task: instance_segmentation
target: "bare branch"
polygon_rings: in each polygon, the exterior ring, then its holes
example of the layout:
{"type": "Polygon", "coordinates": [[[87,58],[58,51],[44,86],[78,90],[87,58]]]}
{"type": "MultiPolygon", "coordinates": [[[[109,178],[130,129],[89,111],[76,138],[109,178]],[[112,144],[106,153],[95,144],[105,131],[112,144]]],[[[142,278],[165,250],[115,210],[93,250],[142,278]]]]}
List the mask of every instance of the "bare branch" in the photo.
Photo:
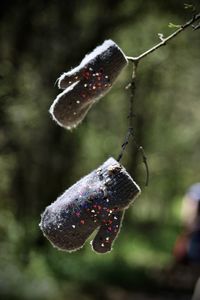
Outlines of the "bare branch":
{"type": "Polygon", "coordinates": [[[195,26],[196,25],[192,25],[193,30],[196,30],[200,28],[200,23],[198,24],[195,26]]]}
{"type": "Polygon", "coordinates": [[[182,25],[175,25],[171,23],[171,27],[175,27],[178,29],[177,30],[167,37],[165,38],[163,34],[158,32],[158,36],[160,40],[160,43],[151,48],[140,55],[136,57],[134,57],[126,56],[127,59],[133,63],[133,67],[132,76],[130,83],[126,86],[126,89],[130,89],[130,97],[129,101],[130,103],[128,119],[129,119],[129,125],[128,130],[123,143],[121,147],[121,151],[119,155],[117,160],[120,162],[122,158],[127,146],[128,146],[130,139],[130,137],[132,137],[136,147],[138,151],[140,151],[146,171],[146,179],[145,186],[147,186],[149,181],[149,171],[147,159],[143,147],[138,145],[136,142],[133,127],[133,117],[135,116],[133,112],[133,103],[135,95],[136,83],[136,73],[139,61],[161,47],[165,45],[172,39],[187,28],[191,26],[193,27],[193,30],[200,28],[200,23],[196,25],[191,25],[193,24],[198,20],[200,19],[200,13],[196,14],[194,14],[193,18],[184,24],[182,25]]]}
{"type": "MultiPolygon", "coordinates": [[[[175,32],[168,36],[169,37],[164,38],[160,36],[159,37],[161,40],[161,42],[156,45],[143,53],[140,55],[136,57],[132,57],[128,56],[127,57],[128,60],[134,62],[138,62],[145,57],[159,48],[167,44],[168,41],[172,39],[187,28],[189,27],[198,20],[200,19],[200,13],[193,15],[193,18],[184,24],[179,26],[179,27],[175,32]]],[[[194,28],[193,26],[194,30],[198,29],[200,25],[199,24],[195,27],[194,28]]]]}
{"type": "Polygon", "coordinates": [[[163,33],[158,33],[159,40],[160,39],[163,43],[164,37],[163,33]]]}
{"type": "Polygon", "coordinates": [[[142,146],[141,147],[140,145],[139,150],[141,153],[144,165],[145,165],[146,171],[146,179],[145,186],[148,186],[149,180],[149,169],[146,155],[142,146]]]}

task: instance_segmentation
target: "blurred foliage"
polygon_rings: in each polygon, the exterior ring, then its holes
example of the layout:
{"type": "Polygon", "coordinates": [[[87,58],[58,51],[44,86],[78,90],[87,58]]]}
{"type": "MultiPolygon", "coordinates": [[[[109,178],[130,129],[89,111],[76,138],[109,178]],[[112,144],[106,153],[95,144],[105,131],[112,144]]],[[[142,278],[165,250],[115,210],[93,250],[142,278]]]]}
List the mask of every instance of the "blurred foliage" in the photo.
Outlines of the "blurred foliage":
{"type": "Polygon", "coordinates": [[[41,211],[60,194],[82,176],[95,168],[110,156],[117,157],[127,129],[127,118],[129,103],[129,94],[124,88],[130,80],[131,66],[124,70],[110,93],[95,106],[81,125],[74,132],[69,132],[59,127],[51,120],[48,110],[53,100],[59,91],[54,85],[56,78],[63,72],[78,64],[85,54],[109,37],[117,42],[127,55],[137,56],[159,41],[157,33],[169,34],[175,29],[167,27],[169,23],[182,24],[191,17],[191,11],[185,10],[181,1],[157,1],[108,0],[94,1],[90,0],[46,1],[8,1],[2,0],[0,14],[0,151],[0,198],[0,294],[3,299],[89,299],[116,299],[103,293],[107,285],[128,288],[144,287],[151,269],[160,268],[170,263],[174,240],[180,229],[179,211],[181,198],[188,186],[194,182],[199,181],[199,159],[200,137],[199,133],[200,89],[199,83],[200,73],[200,36],[198,31],[187,30],[167,45],[142,61],[139,67],[136,96],[134,106],[136,116],[134,125],[137,142],[143,146],[147,155],[150,169],[150,183],[148,188],[144,188],[145,172],[142,161],[133,144],[129,145],[123,163],[144,191],[135,204],[127,211],[122,230],[111,254],[100,256],[91,251],[89,244],[77,253],[69,254],[60,252],[52,248],[42,235],[38,227],[41,211]]]}

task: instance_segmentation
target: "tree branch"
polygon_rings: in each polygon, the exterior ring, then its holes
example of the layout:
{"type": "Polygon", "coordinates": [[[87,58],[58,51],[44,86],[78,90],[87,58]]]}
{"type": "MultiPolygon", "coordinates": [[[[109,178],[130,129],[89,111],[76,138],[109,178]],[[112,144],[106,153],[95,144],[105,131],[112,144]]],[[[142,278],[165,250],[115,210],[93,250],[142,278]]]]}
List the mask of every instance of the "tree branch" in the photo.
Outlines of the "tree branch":
{"type": "MultiPolygon", "coordinates": [[[[200,19],[200,13],[196,14],[194,14],[193,18],[182,25],[174,25],[179,28],[173,33],[167,37],[165,39],[162,33],[158,33],[158,37],[162,41],[156,45],[143,53],[140,55],[136,57],[132,57],[126,56],[127,59],[133,63],[133,67],[132,76],[130,83],[127,85],[126,89],[130,89],[130,96],[129,101],[130,103],[128,119],[129,119],[129,127],[123,143],[121,147],[121,151],[119,155],[117,160],[120,162],[127,147],[129,143],[130,137],[132,137],[136,147],[138,151],[140,151],[146,171],[146,179],[145,186],[147,186],[149,181],[149,171],[147,159],[144,151],[143,147],[138,145],[136,142],[133,127],[133,120],[134,116],[133,109],[133,103],[135,95],[136,83],[136,73],[139,61],[143,59],[145,57],[159,48],[165,45],[172,39],[187,28],[200,19]]],[[[200,24],[195,25],[197,26],[193,25],[193,30],[199,29],[200,25],[200,24]]]]}
{"type": "MultiPolygon", "coordinates": [[[[167,44],[168,41],[172,39],[187,28],[189,27],[198,20],[200,19],[200,13],[196,14],[195,14],[192,19],[187,22],[179,27],[176,31],[167,37],[166,38],[159,36],[159,37],[161,40],[161,42],[156,45],[143,53],[140,55],[136,57],[127,56],[127,59],[130,61],[135,62],[133,63],[138,62],[145,57],[159,48],[167,44]]],[[[197,29],[196,26],[195,29],[197,29]]],[[[197,26],[198,28],[198,25],[197,26]]]]}

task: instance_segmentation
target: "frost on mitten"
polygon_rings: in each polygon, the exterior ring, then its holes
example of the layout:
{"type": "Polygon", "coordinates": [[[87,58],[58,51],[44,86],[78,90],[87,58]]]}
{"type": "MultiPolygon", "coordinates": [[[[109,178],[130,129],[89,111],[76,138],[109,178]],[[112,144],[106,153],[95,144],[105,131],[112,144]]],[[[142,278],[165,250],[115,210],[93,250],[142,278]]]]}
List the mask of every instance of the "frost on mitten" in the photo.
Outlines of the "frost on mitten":
{"type": "Polygon", "coordinates": [[[40,227],[44,234],[55,247],[67,251],[73,251],[82,247],[90,235],[97,229],[97,234],[92,242],[92,246],[95,251],[99,253],[104,253],[111,250],[113,242],[117,236],[121,226],[124,212],[140,193],[140,189],[127,172],[124,167],[113,158],[109,158],[106,162],[102,164],[99,168],[93,171],[88,175],[84,177],[63,193],[56,201],[46,208],[41,217],[40,227]]]}
{"type": "Polygon", "coordinates": [[[58,81],[58,87],[65,90],[57,96],[50,108],[50,112],[53,118],[59,125],[69,129],[76,127],[83,119],[93,104],[108,92],[122,69],[127,65],[127,61],[126,57],[120,48],[111,40],[107,40],[100,46],[96,48],[81,61],[80,65],[68,72],[61,75],[58,81]]]}

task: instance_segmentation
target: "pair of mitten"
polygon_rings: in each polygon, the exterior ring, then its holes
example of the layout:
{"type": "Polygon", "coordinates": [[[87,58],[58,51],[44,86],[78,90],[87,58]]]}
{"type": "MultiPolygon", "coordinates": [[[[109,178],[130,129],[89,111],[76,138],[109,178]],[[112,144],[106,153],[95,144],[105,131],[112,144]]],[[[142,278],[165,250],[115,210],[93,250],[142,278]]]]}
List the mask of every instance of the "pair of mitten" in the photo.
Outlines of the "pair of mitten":
{"type": "MultiPolygon", "coordinates": [[[[95,251],[99,253],[105,253],[110,251],[113,243],[117,236],[121,226],[124,212],[139,194],[140,189],[127,172],[124,167],[113,158],[110,158],[98,168],[80,180],[66,191],[53,203],[45,209],[41,219],[40,227],[44,234],[54,246],[62,250],[73,251],[82,247],[93,231],[97,230],[96,236],[92,242],[92,246],[95,251]]],[[[83,119],[93,104],[104,95],[108,92],[114,82],[121,71],[127,64],[127,60],[121,49],[112,41],[106,41],[83,59],[79,66],[64,74],[58,79],[58,87],[65,90],[57,96],[50,109],[53,119],[60,125],[68,129],[76,127],[83,119]]]]}

